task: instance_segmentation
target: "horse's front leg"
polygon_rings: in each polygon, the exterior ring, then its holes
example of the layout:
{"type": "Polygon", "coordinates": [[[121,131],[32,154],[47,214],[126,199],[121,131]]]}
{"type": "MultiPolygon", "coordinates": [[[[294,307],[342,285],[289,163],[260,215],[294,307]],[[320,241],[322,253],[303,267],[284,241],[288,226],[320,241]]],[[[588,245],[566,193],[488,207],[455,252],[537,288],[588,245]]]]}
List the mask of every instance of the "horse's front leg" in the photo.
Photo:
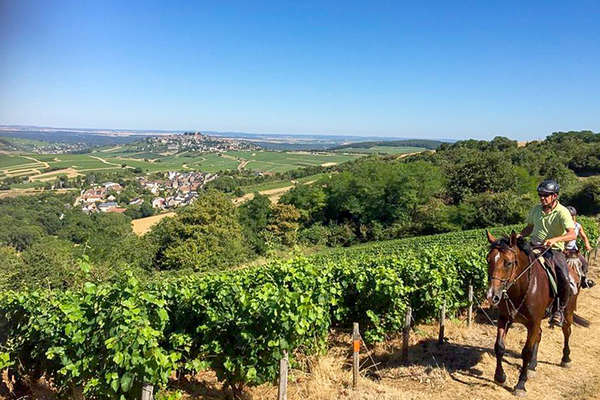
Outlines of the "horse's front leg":
{"type": "Polygon", "coordinates": [[[522,356],[523,362],[519,377],[519,380],[517,384],[514,389],[514,394],[518,396],[525,395],[526,391],[525,386],[528,376],[528,369],[532,360],[534,352],[534,345],[538,342],[538,338],[540,334],[540,329],[539,324],[535,324],[527,326],[528,332],[527,339],[522,351],[522,356]]]}
{"type": "MultiPolygon", "coordinates": [[[[569,340],[571,332],[571,326],[573,322],[573,309],[565,311],[565,320],[563,324],[562,328],[564,339],[563,356],[561,362],[561,366],[565,368],[569,368],[571,364],[570,353],[569,340]]],[[[576,302],[576,298],[571,300],[576,302]]]]}
{"type": "Polygon", "coordinates": [[[538,338],[534,345],[532,357],[528,368],[528,378],[532,378],[535,377],[537,364],[537,358],[539,345],[541,341],[541,337],[542,333],[541,327],[539,327],[539,331],[538,338]]]}
{"type": "Polygon", "coordinates": [[[506,376],[502,364],[503,357],[505,353],[505,348],[504,339],[508,330],[509,326],[507,319],[501,316],[500,316],[498,320],[497,336],[494,348],[497,361],[496,369],[494,379],[497,383],[503,384],[506,380],[506,376]]]}

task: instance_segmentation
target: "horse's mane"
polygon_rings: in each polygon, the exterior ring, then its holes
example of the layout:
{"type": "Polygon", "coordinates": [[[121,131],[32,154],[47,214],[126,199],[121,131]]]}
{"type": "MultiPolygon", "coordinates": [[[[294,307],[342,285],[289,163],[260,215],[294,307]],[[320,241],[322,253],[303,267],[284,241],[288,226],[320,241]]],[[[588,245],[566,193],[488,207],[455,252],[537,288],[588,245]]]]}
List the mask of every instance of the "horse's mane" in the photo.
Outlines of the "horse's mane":
{"type": "MultiPolygon", "coordinates": [[[[497,240],[491,244],[491,249],[497,249],[503,251],[509,251],[511,247],[510,244],[510,239],[507,237],[503,237],[497,240]]],[[[517,239],[517,247],[522,251],[528,256],[532,255],[533,253],[531,246],[522,236],[517,239]]]]}

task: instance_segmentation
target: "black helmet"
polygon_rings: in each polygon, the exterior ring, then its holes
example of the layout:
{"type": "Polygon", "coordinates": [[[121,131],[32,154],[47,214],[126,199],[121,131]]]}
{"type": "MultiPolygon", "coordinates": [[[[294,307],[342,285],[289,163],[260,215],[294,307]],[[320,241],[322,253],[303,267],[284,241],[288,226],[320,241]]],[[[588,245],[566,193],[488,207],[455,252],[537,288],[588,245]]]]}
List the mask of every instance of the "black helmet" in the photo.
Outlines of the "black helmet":
{"type": "Polygon", "coordinates": [[[558,194],[560,189],[560,187],[558,183],[554,180],[550,179],[542,181],[539,185],[538,184],[537,190],[539,194],[558,194]]]}
{"type": "Polygon", "coordinates": [[[568,206],[567,208],[572,216],[576,216],[577,214],[577,210],[572,206],[568,206]]]}

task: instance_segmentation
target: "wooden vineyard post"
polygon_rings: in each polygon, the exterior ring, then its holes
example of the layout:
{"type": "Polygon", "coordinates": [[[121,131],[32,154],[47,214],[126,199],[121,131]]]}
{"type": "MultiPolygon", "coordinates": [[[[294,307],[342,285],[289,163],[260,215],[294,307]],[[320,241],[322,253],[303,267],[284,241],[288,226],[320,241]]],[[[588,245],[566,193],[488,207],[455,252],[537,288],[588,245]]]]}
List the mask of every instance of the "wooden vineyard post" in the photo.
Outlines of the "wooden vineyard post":
{"type": "Polygon", "coordinates": [[[407,307],[406,312],[403,331],[402,355],[402,361],[407,361],[408,357],[409,338],[411,322],[411,316],[412,312],[411,307],[407,307]]]}
{"type": "Polygon", "coordinates": [[[153,385],[148,383],[144,383],[146,384],[143,384],[142,391],[141,400],[153,400],[153,385]]]}
{"type": "Polygon", "coordinates": [[[359,358],[360,344],[361,338],[360,340],[359,324],[355,322],[353,325],[353,382],[353,386],[352,384],[353,389],[356,389],[358,383],[359,369],[359,358]]]}
{"type": "Polygon", "coordinates": [[[280,369],[279,379],[278,400],[287,400],[287,393],[288,371],[288,354],[287,350],[284,350],[282,359],[280,360],[279,371],[280,369]]]}
{"type": "Polygon", "coordinates": [[[444,300],[444,301],[441,308],[439,324],[439,329],[438,344],[442,345],[444,338],[445,328],[445,324],[446,304],[446,300],[444,300]]]}
{"type": "Polygon", "coordinates": [[[469,301],[468,313],[467,326],[470,327],[472,323],[473,311],[473,286],[469,284],[468,291],[468,303],[469,301]]]}

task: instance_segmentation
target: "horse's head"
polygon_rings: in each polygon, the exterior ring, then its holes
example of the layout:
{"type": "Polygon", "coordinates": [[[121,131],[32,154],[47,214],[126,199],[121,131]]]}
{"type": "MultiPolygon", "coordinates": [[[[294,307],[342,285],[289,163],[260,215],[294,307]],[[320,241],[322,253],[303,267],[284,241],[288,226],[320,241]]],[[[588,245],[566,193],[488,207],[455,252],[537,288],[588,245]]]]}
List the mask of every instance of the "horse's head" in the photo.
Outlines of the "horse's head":
{"type": "Polygon", "coordinates": [[[489,231],[486,231],[488,240],[492,246],[487,256],[488,268],[488,286],[487,299],[493,306],[497,306],[502,298],[503,292],[512,278],[514,278],[518,261],[517,234],[513,231],[509,238],[496,239],[489,231]]]}

